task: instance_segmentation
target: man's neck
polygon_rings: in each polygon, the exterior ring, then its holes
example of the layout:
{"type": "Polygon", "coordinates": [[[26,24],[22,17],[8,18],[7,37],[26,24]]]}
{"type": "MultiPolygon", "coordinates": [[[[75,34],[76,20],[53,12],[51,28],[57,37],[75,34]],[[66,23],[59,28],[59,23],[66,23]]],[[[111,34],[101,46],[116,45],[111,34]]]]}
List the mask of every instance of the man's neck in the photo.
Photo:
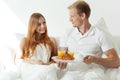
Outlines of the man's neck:
{"type": "Polygon", "coordinates": [[[78,31],[83,35],[90,29],[91,25],[89,22],[87,22],[85,23],[79,27],[78,26],[78,31]]]}

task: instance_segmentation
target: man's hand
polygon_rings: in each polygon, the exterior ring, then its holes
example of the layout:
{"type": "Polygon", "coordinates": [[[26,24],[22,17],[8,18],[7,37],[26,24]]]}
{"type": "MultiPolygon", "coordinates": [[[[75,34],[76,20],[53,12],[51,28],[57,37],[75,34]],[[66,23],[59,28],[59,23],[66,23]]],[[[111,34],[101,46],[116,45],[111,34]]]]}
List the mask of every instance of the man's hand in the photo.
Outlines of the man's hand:
{"type": "Polygon", "coordinates": [[[61,69],[65,69],[67,67],[67,63],[65,62],[57,62],[57,66],[61,69]]]}
{"type": "Polygon", "coordinates": [[[84,57],[83,61],[87,64],[89,64],[93,63],[96,59],[96,57],[89,55],[85,57],[84,57]]]}
{"type": "Polygon", "coordinates": [[[106,67],[113,68],[118,68],[120,65],[120,61],[119,57],[116,52],[114,48],[112,49],[111,49],[103,53],[106,55],[106,58],[99,57],[95,56],[89,55],[85,57],[84,57],[83,61],[87,64],[95,63],[96,64],[102,65],[106,67]]]}

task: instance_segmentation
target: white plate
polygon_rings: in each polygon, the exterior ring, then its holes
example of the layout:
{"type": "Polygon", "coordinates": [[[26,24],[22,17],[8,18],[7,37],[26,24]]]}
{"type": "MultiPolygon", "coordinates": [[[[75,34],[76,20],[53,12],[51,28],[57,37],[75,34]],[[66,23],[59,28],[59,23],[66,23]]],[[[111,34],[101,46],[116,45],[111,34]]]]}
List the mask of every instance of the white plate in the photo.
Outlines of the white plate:
{"type": "Polygon", "coordinates": [[[56,62],[64,62],[73,63],[77,63],[82,62],[82,59],[76,60],[77,59],[71,60],[65,60],[57,59],[55,55],[54,57],[51,58],[56,62]]]}

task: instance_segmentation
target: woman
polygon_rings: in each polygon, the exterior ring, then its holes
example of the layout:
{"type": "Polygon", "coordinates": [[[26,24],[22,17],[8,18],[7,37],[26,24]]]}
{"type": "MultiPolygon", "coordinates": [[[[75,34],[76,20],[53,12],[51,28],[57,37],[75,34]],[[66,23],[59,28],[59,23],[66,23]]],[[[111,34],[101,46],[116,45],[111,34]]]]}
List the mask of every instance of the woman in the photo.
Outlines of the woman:
{"type": "Polygon", "coordinates": [[[50,77],[52,80],[54,79],[52,79],[53,75],[55,80],[58,78],[56,78],[56,74],[54,68],[50,66],[47,65],[51,65],[49,64],[54,63],[52,59],[51,58],[56,55],[57,51],[56,49],[57,49],[56,45],[55,40],[54,38],[50,38],[48,35],[46,21],[43,15],[39,13],[33,13],[30,18],[28,28],[28,32],[26,37],[24,38],[23,39],[20,46],[21,48],[22,54],[21,58],[23,59],[23,62],[21,66],[21,76],[22,80],[50,80],[50,77]]]}
{"type": "Polygon", "coordinates": [[[56,48],[55,41],[54,39],[49,37],[48,35],[46,21],[43,15],[39,13],[35,13],[31,15],[28,27],[28,30],[27,37],[23,38],[21,45],[22,54],[22,58],[23,60],[33,64],[40,64],[45,65],[53,63],[53,60],[52,62],[51,57],[56,55],[56,48]]]}

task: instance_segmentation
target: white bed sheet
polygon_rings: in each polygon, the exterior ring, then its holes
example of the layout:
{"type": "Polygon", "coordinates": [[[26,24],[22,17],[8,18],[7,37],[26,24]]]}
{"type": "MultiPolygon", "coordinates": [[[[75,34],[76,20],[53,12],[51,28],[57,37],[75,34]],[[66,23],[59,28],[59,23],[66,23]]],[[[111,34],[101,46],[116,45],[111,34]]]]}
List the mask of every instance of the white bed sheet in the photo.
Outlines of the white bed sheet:
{"type": "MultiPolygon", "coordinates": [[[[44,65],[45,66],[34,65],[26,63],[24,64],[23,64],[19,70],[19,74],[17,71],[6,71],[8,70],[2,71],[0,73],[0,80],[60,80],[56,77],[58,77],[58,75],[63,75],[61,76],[65,78],[65,80],[70,80],[70,77],[75,77],[76,79],[76,75],[80,75],[78,76],[84,75],[84,72],[81,72],[84,71],[84,69],[88,69],[86,67],[82,67],[78,66],[70,65],[70,67],[68,67],[65,71],[64,69],[62,74],[61,71],[57,68],[58,67],[54,64],[48,66],[44,65]],[[77,70],[75,69],[81,69],[83,70],[81,71],[75,71],[73,70],[77,70]],[[66,76],[64,76],[64,74],[66,71],[68,75],[66,76]],[[75,72],[71,72],[73,71],[74,71],[75,72]],[[20,74],[21,72],[21,76],[20,74]]],[[[112,80],[120,80],[120,67],[118,68],[112,68],[106,69],[105,73],[107,77],[111,78],[109,79],[112,80]]],[[[98,71],[101,75],[102,73],[100,69],[100,72],[98,68],[98,71]]],[[[85,75],[87,76],[86,78],[86,80],[87,80],[87,78],[88,76],[88,78],[93,76],[89,76],[85,75]]],[[[92,74],[94,74],[93,72],[92,74]]],[[[77,80],[79,80],[78,78],[77,80]]],[[[96,80],[98,80],[97,78],[96,80]]]]}
{"type": "MultiPolygon", "coordinates": [[[[63,79],[60,80],[71,80],[71,77],[74,78],[72,80],[91,80],[90,77],[93,77],[97,75],[95,73],[99,72],[98,73],[98,75],[102,77],[104,76],[105,78],[106,76],[105,80],[115,80],[120,80],[120,67],[118,68],[111,68],[105,69],[104,73],[101,68],[96,68],[98,69],[93,68],[92,70],[87,71],[87,73],[85,77],[87,78],[83,79],[82,77],[83,77],[85,73],[84,70],[88,69],[85,67],[81,67],[76,65],[76,66],[71,65],[69,68],[66,76],[63,76],[63,79]],[[76,71],[78,68],[78,70],[81,69],[81,71],[76,71]],[[87,74],[91,74],[92,75],[87,75],[87,74]],[[78,75],[78,77],[75,76],[78,75]],[[70,72],[69,70],[70,68],[70,72]],[[94,72],[92,72],[93,70],[94,72]],[[80,78],[81,76],[81,79],[80,78]]],[[[101,80],[101,79],[93,79],[96,80],[101,80]]],[[[103,80],[105,79],[102,79],[102,80],[103,80]]]]}

